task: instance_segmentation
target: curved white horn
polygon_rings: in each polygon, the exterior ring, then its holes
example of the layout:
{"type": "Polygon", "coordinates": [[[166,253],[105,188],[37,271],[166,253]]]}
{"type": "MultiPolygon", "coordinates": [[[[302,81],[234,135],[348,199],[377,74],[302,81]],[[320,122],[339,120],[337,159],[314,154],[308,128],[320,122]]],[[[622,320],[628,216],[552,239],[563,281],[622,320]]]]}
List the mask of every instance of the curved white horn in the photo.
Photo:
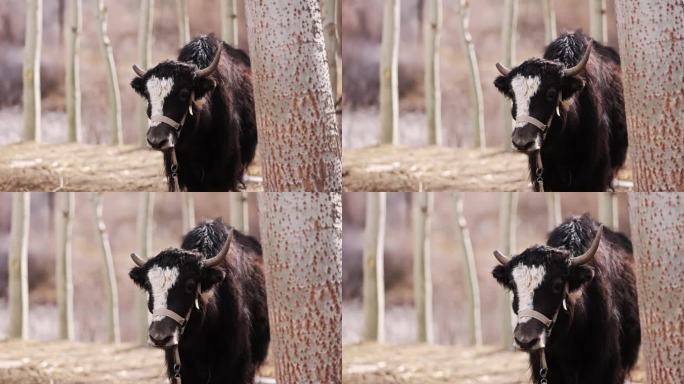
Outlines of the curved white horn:
{"type": "Polygon", "coordinates": [[[493,253],[495,257],[499,262],[502,265],[506,265],[510,260],[510,258],[504,255],[497,250],[496,249],[493,253]]]}
{"type": "Polygon", "coordinates": [[[131,253],[130,256],[131,258],[137,266],[142,267],[146,262],[147,261],[138,256],[134,253],[131,253]]]}
{"type": "Polygon", "coordinates": [[[139,77],[143,77],[145,75],[145,71],[144,71],[139,67],[135,64],[134,63],[132,67],[134,71],[139,77]]]}
{"type": "Polygon", "coordinates": [[[496,63],[496,67],[501,74],[505,76],[509,74],[511,70],[512,69],[510,69],[506,67],[502,64],[498,62],[496,63]]]}
{"type": "Polygon", "coordinates": [[[577,266],[582,265],[587,263],[593,259],[597,251],[602,235],[604,226],[600,225],[592,242],[592,243],[585,253],[577,257],[570,258],[571,265],[577,266]]]}

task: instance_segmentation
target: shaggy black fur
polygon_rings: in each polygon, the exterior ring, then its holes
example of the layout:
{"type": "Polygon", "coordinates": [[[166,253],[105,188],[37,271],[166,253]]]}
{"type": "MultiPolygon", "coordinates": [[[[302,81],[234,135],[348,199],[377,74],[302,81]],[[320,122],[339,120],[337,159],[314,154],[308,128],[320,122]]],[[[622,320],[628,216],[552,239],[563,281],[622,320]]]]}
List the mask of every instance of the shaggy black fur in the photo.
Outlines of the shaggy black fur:
{"type": "MultiPolygon", "coordinates": [[[[255,156],[257,141],[257,133],[251,77],[250,60],[246,53],[219,40],[212,35],[197,37],[181,49],[177,60],[167,60],[147,71],[143,77],[135,77],[130,84],[137,93],[148,99],[148,117],[151,111],[146,85],[147,80],[152,76],[159,78],[174,78],[174,87],[164,103],[164,114],[178,122],[188,110],[189,101],[193,90],[196,101],[193,115],[187,114],[180,136],[176,138],[175,146],[179,167],[178,173],[180,186],[190,191],[217,191],[236,190],[244,186],[242,181],[244,173],[255,156]],[[207,78],[197,78],[194,74],[197,69],[206,68],[211,62],[220,43],[224,47],[218,69],[207,78]]],[[[162,123],[148,131],[148,141],[153,147],[170,133],[175,134],[175,129],[162,123]]],[[[165,167],[170,167],[170,163],[165,160],[165,167]]]]}
{"type": "MultiPolygon", "coordinates": [[[[514,100],[511,85],[511,80],[518,74],[541,77],[541,84],[537,93],[531,100],[529,114],[545,123],[555,111],[559,90],[567,107],[561,107],[561,117],[555,116],[541,147],[544,186],[546,191],[604,191],[610,188],[614,177],[625,161],[628,143],[619,55],[615,50],[594,41],[591,56],[584,72],[574,77],[561,77],[562,69],[577,65],[591,40],[580,31],[561,35],[546,48],[543,59],[529,59],[514,69],[506,76],[498,76],[494,83],[500,92],[514,100]]],[[[540,130],[535,127],[529,124],[513,132],[513,143],[519,150],[526,152],[540,130]]],[[[534,154],[529,152],[529,166],[531,180],[534,184],[537,167],[534,154]]],[[[515,119],[516,106],[514,101],[512,114],[515,119]]]]}
{"type": "MultiPolygon", "coordinates": [[[[225,241],[230,228],[219,219],[201,223],[184,236],[181,248],[170,248],[151,259],[142,267],[134,267],[129,274],[136,284],[149,291],[150,287],[146,272],[153,266],[168,267],[178,267],[180,273],[175,285],[170,289],[167,300],[167,308],[184,315],[192,307],[192,313],[179,342],[179,350],[181,361],[181,378],[184,383],[224,383],[253,384],[256,370],[266,359],[270,338],[265,283],[262,267],[261,246],[257,240],[234,230],[231,249],[223,263],[213,268],[201,268],[199,260],[216,256],[225,241]],[[201,283],[200,310],[196,309],[193,303],[197,283],[201,283]]],[[[166,363],[169,376],[173,374],[173,349],[166,349],[166,363]]],[[[165,318],[170,327],[167,332],[173,333],[177,326],[172,320],[165,318]]],[[[153,309],[153,298],[150,294],[149,309],[153,309]]]]}
{"type": "MultiPolygon", "coordinates": [[[[550,318],[562,300],[564,284],[568,283],[570,292],[568,311],[560,310],[557,321],[546,344],[546,353],[549,370],[547,378],[549,383],[566,384],[622,384],[637,360],[640,343],[640,331],[638,305],[631,241],[624,235],[605,228],[598,252],[591,262],[583,266],[568,267],[567,259],[585,252],[595,235],[599,224],[585,215],[569,219],[552,231],[546,245],[530,247],[515,257],[506,265],[500,265],[494,268],[493,275],[499,283],[514,293],[513,310],[518,311],[517,295],[511,272],[517,265],[543,265],[546,270],[544,281],[534,294],[533,307],[550,318]]],[[[535,383],[539,382],[539,350],[530,352],[530,362],[535,383]]],[[[533,320],[526,322],[537,324],[541,329],[541,322],[533,320]]]]}

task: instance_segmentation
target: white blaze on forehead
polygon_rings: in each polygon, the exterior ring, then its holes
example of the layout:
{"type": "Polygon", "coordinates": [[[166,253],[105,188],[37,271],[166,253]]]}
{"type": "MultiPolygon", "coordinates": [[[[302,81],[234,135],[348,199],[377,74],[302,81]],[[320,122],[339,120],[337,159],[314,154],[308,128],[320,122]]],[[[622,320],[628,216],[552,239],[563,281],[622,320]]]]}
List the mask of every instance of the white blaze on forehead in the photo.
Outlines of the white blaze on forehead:
{"type": "MultiPolygon", "coordinates": [[[[530,100],[538,91],[541,81],[540,76],[527,77],[520,75],[516,75],[511,81],[511,86],[515,97],[516,107],[516,114],[515,119],[517,120],[519,116],[524,116],[529,115],[530,100]]],[[[519,123],[515,121],[513,123],[513,128],[524,126],[527,123],[521,122],[519,123]]]]}
{"type": "MultiPolygon", "coordinates": [[[[546,272],[544,266],[534,266],[518,265],[513,269],[512,274],[516,287],[516,291],[518,299],[518,314],[522,310],[529,309],[533,309],[533,300],[534,292],[541,284],[544,278],[546,272]]],[[[518,323],[526,322],[529,318],[518,319],[518,323]]]]}
{"type": "MultiPolygon", "coordinates": [[[[158,266],[153,266],[148,272],[148,279],[150,283],[153,299],[153,309],[166,308],[167,304],[168,291],[173,287],[177,280],[179,273],[178,268],[174,267],[170,268],[162,268],[158,266]]],[[[152,316],[152,321],[157,321],[162,320],[163,316],[152,316]]]]}
{"type": "Polygon", "coordinates": [[[172,78],[158,78],[152,75],[147,82],[146,85],[148,91],[151,108],[151,116],[158,115],[163,115],[163,109],[164,101],[171,91],[173,87],[174,83],[172,78]]]}

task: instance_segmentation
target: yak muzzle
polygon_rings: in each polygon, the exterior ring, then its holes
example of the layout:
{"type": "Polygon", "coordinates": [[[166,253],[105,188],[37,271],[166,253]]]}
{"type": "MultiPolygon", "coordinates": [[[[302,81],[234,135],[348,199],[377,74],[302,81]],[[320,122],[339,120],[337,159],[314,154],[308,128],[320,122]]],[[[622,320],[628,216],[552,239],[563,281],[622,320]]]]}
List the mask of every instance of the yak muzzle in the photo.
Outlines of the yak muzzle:
{"type": "Polygon", "coordinates": [[[176,140],[173,128],[164,123],[160,123],[156,125],[149,128],[146,135],[147,141],[151,148],[162,151],[170,149],[174,147],[176,140]]]}
{"type": "Polygon", "coordinates": [[[178,338],[179,328],[176,322],[169,318],[163,318],[160,320],[151,322],[149,329],[149,343],[153,346],[159,348],[169,348],[178,344],[178,338]]]}
{"type": "Polygon", "coordinates": [[[512,137],[512,144],[518,151],[526,153],[531,153],[540,149],[541,147],[541,132],[538,128],[531,124],[527,124],[521,127],[517,127],[513,130],[512,137]]]}
{"type": "Polygon", "coordinates": [[[546,347],[545,346],[545,329],[542,323],[534,319],[530,319],[524,322],[519,322],[514,329],[514,337],[515,345],[520,349],[526,351],[530,351],[546,347]]]}

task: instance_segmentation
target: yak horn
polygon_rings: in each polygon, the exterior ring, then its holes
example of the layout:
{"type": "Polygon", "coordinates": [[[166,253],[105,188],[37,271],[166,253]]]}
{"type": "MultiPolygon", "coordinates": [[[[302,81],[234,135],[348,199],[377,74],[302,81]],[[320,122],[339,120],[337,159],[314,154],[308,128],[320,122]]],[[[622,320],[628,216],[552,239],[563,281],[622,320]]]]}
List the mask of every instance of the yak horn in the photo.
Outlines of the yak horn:
{"type": "Polygon", "coordinates": [[[571,265],[576,266],[582,265],[587,263],[593,259],[597,251],[602,235],[604,226],[600,225],[593,240],[591,245],[584,254],[570,259],[571,265]]]}
{"type": "Polygon", "coordinates": [[[496,62],[496,67],[501,74],[505,76],[509,74],[511,70],[500,63],[496,62]]]}
{"type": "Polygon", "coordinates": [[[205,259],[203,266],[206,267],[213,267],[219,264],[223,260],[224,260],[230,248],[230,245],[232,241],[233,235],[233,230],[231,229],[225,242],[223,246],[217,255],[209,259],[205,259]]]}
{"type": "Polygon", "coordinates": [[[134,253],[130,253],[132,254],[130,256],[137,266],[142,267],[143,267],[146,262],[147,261],[138,256],[134,253]]]}
{"type": "Polygon", "coordinates": [[[219,43],[214,57],[212,61],[209,66],[203,69],[196,71],[196,76],[202,78],[200,77],[205,77],[209,75],[214,72],[217,68],[220,61],[221,54],[223,48],[222,43],[219,43]]]}
{"type": "Polygon", "coordinates": [[[132,67],[134,71],[139,77],[143,77],[145,75],[145,71],[144,71],[135,64],[134,63],[132,67]]]}
{"type": "Polygon", "coordinates": [[[504,255],[497,250],[495,250],[493,254],[494,254],[495,258],[499,261],[500,264],[505,265],[510,261],[510,258],[504,255]]]}
{"type": "Polygon", "coordinates": [[[563,69],[563,76],[574,76],[582,72],[585,68],[591,53],[592,49],[592,41],[590,40],[584,54],[582,58],[578,64],[568,69],[563,69]]]}

